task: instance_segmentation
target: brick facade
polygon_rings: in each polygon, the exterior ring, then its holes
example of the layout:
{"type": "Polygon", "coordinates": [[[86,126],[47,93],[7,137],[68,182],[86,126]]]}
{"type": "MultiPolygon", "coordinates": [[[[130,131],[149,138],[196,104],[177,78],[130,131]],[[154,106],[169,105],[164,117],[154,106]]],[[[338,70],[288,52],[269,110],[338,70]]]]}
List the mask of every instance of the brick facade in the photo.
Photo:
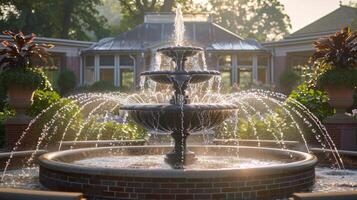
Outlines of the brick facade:
{"type": "MultiPolygon", "coordinates": [[[[5,123],[5,148],[8,150],[12,150],[21,136],[28,126],[30,120],[19,120],[15,118],[14,118],[7,120],[5,123]]],[[[17,150],[31,149],[31,146],[33,146],[33,140],[29,140],[29,136],[31,131],[29,130],[28,132],[22,140],[20,145],[19,145],[17,150]]]]}
{"type": "Polygon", "coordinates": [[[337,149],[355,151],[357,150],[357,124],[356,122],[352,123],[347,122],[345,123],[341,122],[337,123],[333,123],[329,122],[330,123],[324,123],[325,126],[330,136],[337,148],[337,149]]]}

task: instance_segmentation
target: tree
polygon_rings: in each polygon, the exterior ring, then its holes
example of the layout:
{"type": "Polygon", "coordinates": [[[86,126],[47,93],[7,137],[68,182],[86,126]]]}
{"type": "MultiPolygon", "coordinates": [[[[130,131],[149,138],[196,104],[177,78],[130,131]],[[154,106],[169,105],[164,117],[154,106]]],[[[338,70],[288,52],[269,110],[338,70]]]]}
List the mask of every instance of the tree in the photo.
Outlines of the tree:
{"type": "Polygon", "coordinates": [[[254,38],[261,41],[281,39],[284,35],[288,34],[289,29],[291,28],[290,19],[288,15],[284,13],[284,6],[277,0],[209,0],[214,21],[218,24],[243,37],[250,38],[254,38]]]}
{"type": "Polygon", "coordinates": [[[110,28],[110,36],[116,36],[120,33],[121,13],[121,6],[119,1],[117,0],[102,0],[103,4],[104,5],[100,6],[97,8],[100,14],[101,15],[102,15],[106,18],[107,22],[107,24],[110,28]]]}
{"type": "Polygon", "coordinates": [[[145,13],[152,12],[172,12],[177,3],[181,4],[186,12],[197,11],[200,7],[192,0],[118,0],[122,7],[122,16],[120,28],[120,32],[126,31],[143,22],[144,17],[145,13]]]}
{"type": "Polygon", "coordinates": [[[59,1],[55,0],[7,0],[0,0],[0,29],[3,30],[9,29],[14,31],[18,31],[20,30],[26,33],[35,32],[38,36],[53,37],[57,37],[67,39],[72,39],[87,40],[89,39],[92,32],[96,38],[91,38],[94,39],[100,38],[107,35],[106,20],[103,16],[100,16],[96,6],[103,4],[101,0],[63,0],[59,1]]]}

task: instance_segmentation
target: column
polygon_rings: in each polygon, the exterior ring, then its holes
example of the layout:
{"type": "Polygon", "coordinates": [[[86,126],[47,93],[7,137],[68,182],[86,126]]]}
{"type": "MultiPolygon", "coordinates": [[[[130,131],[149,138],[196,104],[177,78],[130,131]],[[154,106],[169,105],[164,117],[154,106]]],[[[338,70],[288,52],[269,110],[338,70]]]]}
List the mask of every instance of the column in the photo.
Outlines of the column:
{"type": "Polygon", "coordinates": [[[79,65],[80,70],[79,71],[80,75],[79,73],[79,85],[83,85],[84,80],[83,76],[84,70],[84,66],[83,57],[81,54],[79,57],[80,60],[79,61],[80,64],[79,65]]]}
{"type": "Polygon", "coordinates": [[[120,55],[115,55],[114,58],[114,85],[119,87],[120,85],[120,55]]]}
{"type": "Polygon", "coordinates": [[[237,54],[232,54],[231,57],[232,67],[231,71],[232,77],[232,81],[231,79],[232,86],[235,83],[239,83],[238,76],[238,63],[237,54]]]}
{"type": "Polygon", "coordinates": [[[252,58],[252,73],[253,83],[257,82],[258,80],[258,59],[257,55],[253,55],[252,58]]]}
{"type": "Polygon", "coordinates": [[[95,81],[100,81],[100,75],[99,60],[99,55],[95,55],[94,62],[94,67],[95,77],[95,81]]]}

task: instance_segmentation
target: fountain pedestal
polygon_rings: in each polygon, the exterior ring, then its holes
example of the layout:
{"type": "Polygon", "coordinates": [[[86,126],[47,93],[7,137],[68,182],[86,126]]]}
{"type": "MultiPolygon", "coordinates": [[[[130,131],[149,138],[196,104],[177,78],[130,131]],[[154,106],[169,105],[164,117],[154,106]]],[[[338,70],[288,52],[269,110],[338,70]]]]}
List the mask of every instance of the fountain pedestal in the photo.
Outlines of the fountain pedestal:
{"type": "Polygon", "coordinates": [[[194,153],[188,150],[187,149],[187,143],[186,141],[189,134],[187,131],[176,130],[178,131],[174,131],[171,135],[174,140],[175,145],[173,150],[170,153],[166,154],[165,161],[165,162],[171,166],[176,169],[181,169],[185,166],[183,165],[188,165],[192,164],[197,160],[194,153]]]}

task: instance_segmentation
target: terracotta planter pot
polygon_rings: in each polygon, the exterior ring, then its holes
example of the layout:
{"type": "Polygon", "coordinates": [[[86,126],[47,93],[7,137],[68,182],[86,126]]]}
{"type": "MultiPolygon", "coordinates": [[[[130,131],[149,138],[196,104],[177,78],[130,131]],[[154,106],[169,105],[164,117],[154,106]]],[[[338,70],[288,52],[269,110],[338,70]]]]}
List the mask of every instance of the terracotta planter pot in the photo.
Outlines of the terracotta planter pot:
{"type": "Polygon", "coordinates": [[[16,113],[16,117],[26,117],[26,111],[31,105],[33,101],[33,99],[34,89],[30,89],[18,87],[10,87],[8,90],[8,96],[9,100],[8,101],[10,106],[15,109],[16,113]]]}
{"type": "Polygon", "coordinates": [[[325,86],[324,89],[327,93],[330,99],[329,101],[330,105],[334,107],[335,108],[337,112],[345,112],[345,110],[351,106],[352,106],[353,102],[354,89],[345,87],[325,86]]]}

